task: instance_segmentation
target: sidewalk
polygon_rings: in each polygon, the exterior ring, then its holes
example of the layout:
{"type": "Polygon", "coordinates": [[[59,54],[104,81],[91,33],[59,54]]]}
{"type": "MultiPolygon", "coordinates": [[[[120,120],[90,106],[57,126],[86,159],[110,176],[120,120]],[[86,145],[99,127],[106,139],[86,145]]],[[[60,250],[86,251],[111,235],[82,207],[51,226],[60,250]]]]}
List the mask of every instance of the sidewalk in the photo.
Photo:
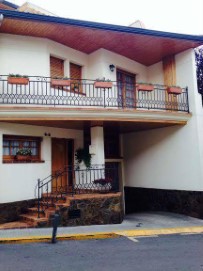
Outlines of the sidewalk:
{"type": "MultiPolygon", "coordinates": [[[[124,220],[122,224],[104,225],[81,226],[71,227],[58,227],[57,238],[58,240],[73,239],[81,239],[104,238],[114,238],[122,236],[140,236],[165,234],[186,233],[203,233],[203,220],[198,219],[182,215],[172,213],[158,212],[144,212],[146,213],[141,213],[126,215],[124,220]]],[[[0,243],[19,242],[27,242],[50,241],[52,233],[52,228],[28,228],[26,229],[0,230],[0,243]]]]}

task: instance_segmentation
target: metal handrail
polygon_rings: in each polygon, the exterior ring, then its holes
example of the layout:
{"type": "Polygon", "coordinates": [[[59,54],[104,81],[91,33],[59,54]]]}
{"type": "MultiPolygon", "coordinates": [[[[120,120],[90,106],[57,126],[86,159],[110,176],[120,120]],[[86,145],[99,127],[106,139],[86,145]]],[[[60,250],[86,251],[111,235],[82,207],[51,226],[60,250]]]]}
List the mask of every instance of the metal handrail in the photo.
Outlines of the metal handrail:
{"type": "Polygon", "coordinates": [[[84,194],[91,193],[97,193],[99,192],[106,193],[110,191],[116,192],[119,190],[118,185],[118,172],[115,166],[93,165],[89,168],[81,168],[77,166],[65,166],[64,168],[57,171],[54,174],[50,175],[42,180],[38,179],[37,182],[38,218],[40,217],[40,213],[49,207],[49,203],[54,207],[54,203],[61,199],[63,199],[64,195],[84,194]],[[67,183],[67,175],[72,174],[74,180],[72,186],[68,187],[68,185],[63,183],[63,177],[66,178],[66,183],[67,183]]]}

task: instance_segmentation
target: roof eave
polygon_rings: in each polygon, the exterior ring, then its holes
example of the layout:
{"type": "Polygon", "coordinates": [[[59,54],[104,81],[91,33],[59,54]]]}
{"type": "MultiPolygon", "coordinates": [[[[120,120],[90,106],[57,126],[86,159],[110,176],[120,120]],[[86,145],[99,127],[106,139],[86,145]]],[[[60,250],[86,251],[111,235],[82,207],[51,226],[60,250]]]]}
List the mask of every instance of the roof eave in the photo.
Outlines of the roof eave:
{"type": "Polygon", "coordinates": [[[79,26],[81,27],[95,29],[107,31],[111,31],[123,33],[133,34],[167,38],[183,40],[198,42],[203,44],[203,35],[197,35],[183,34],[153,30],[122,26],[120,25],[116,25],[86,21],[71,19],[64,18],[52,16],[35,14],[22,12],[17,11],[5,10],[0,9],[0,14],[3,14],[5,18],[10,18],[22,20],[38,21],[41,22],[61,24],[66,25],[79,26]]]}

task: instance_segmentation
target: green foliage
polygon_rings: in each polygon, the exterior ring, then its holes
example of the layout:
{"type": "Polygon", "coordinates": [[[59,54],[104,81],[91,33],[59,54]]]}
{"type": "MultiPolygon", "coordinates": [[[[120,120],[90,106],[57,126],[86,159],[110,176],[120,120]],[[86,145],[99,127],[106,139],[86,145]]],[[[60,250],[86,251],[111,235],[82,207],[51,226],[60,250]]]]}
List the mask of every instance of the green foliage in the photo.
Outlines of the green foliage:
{"type": "Polygon", "coordinates": [[[198,92],[203,95],[203,46],[201,47],[199,47],[195,49],[196,63],[197,79],[198,88],[198,92]]]}
{"type": "Polygon", "coordinates": [[[111,82],[111,80],[109,79],[105,79],[105,77],[101,78],[97,78],[96,81],[99,82],[111,82]]]}
{"type": "Polygon", "coordinates": [[[139,82],[136,84],[143,85],[152,85],[154,84],[150,83],[139,82]]]}
{"type": "Polygon", "coordinates": [[[9,74],[9,77],[22,78],[28,78],[28,76],[27,75],[13,74],[9,74]]]}
{"type": "Polygon", "coordinates": [[[70,78],[66,76],[64,77],[59,77],[55,76],[57,77],[53,77],[53,79],[64,80],[68,80],[70,78]]]}
{"type": "Polygon", "coordinates": [[[19,149],[16,153],[16,155],[29,156],[33,155],[32,154],[32,153],[31,149],[27,148],[23,148],[19,149]]]}
{"type": "Polygon", "coordinates": [[[87,148],[78,148],[75,153],[75,158],[78,164],[78,167],[80,163],[83,162],[84,162],[85,166],[88,168],[92,167],[91,166],[91,162],[92,156],[89,152],[89,149],[87,148]]]}

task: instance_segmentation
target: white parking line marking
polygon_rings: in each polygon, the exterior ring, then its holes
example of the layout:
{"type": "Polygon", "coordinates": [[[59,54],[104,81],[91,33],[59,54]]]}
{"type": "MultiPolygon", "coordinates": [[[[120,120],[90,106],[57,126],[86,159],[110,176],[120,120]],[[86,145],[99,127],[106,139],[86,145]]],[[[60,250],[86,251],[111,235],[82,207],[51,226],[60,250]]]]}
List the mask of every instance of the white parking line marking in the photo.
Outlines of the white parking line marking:
{"type": "Polygon", "coordinates": [[[140,242],[134,237],[127,237],[128,239],[134,242],[140,242]]]}
{"type": "Polygon", "coordinates": [[[201,233],[189,232],[187,233],[180,233],[180,235],[203,235],[201,233]]]}
{"type": "Polygon", "coordinates": [[[138,236],[135,238],[149,238],[160,237],[157,235],[151,235],[147,236],[138,236]]]}

